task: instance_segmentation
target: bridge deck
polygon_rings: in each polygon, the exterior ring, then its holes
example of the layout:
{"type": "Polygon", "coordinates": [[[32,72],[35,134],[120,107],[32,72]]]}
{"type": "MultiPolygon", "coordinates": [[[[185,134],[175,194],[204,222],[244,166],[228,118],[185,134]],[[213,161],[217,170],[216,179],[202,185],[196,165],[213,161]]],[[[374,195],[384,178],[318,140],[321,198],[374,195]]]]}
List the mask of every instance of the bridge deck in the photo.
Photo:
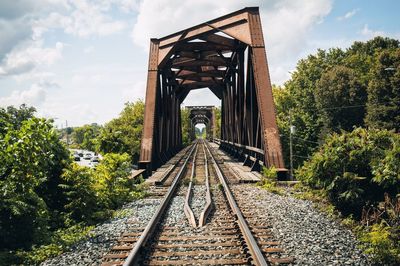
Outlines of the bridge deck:
{"type": "MultiPolygon", "coordinates": [[[[244,163],[238,162],[223,151],[218,149],[218,144],[210,142],[210,146],[215,150],[219,158],[222,158],[223,164],[235,178],[239,183],[252,183],[260,181],[261,177],[260,173],[250,170],[250,167],[242,165],[244,163]]],[[[157,183],[162,183],[167,177],[168,173],[173,171],[175,165],[186,150],[186,148],[177,154],[166,163],[155,171],[154,170],[153,174],[145,181],[150,184],[153,185],[157,183]]]]}
{"type": "Polygon", "coordinates": [[[252,183],[257,182],[261,180],[261,174],[258,172],[252,171],[251,172],[250,167],[242,165],[244,164],[240,162],[238,162],[223,151],[218,149],[218,144],[214,143],[210,143],[210,146],[216,150],[219,157],[223,159],[224,163],[231,173],[235,176],[239,183],[252,183]]]}

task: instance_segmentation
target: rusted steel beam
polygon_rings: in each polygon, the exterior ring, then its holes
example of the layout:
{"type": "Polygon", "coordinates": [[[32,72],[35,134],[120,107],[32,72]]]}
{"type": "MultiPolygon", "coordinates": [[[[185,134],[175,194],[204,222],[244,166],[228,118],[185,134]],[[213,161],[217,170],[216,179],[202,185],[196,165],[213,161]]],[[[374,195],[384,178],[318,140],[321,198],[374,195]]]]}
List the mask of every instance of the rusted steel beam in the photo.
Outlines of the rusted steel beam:
{"type": "Polygon", "coordinates": [[[227,62],[221,60],[221,61],[200,60],[199,60],[191,60],[191,61],[172,63],[172,67],[189,67],[196,66],[194,67],[203,66],[226,66],[224,67],[228,66],[227,62]]]}
{"type": "Polygon", "coordinates": [[[220,45],[212,43],[194,42],[191,42],[187,43],[180,43],[175,45],[176,52],[177,51],[224,51],[232,51],[232,50],[223,45],[220,45]]]}
{"type": "Polygon", "coordinates": [[[157,102],[156,96],[158,73],[158,49],[159,44],[157,40],[152,39],[150,43],[148,75],[147,79],[146,96],[145,105],[144,122],[144,126],[142,136],[140,158],[139,163],[141,168],[151,169],[151,165],[153,154],[153,146],[154,128],[155,120],[156,100],[157,102]]]}
{"type": "Polygon", "coordinates": [[[184,78],[188,79],[198,77],[212,77],[223,78],[225,72],[224,71],[214,70],[215,71],[197,72],[193,72],[184,74],[180,74],[176,77],[179,78],[184,78]]]}
{"type": "Polygon", "coordinates": [[[283,160],[282,151],[279,134],[276,121],[275,107],[272,93],[272,89],[269,72],[266,55],[260,17],[258,13],[253,11],[249,16],[249,21],[250,31],[252,38],[251,58],[254,69],[254,78],[257,95],[258,106],[260,113],[260,118],[265,156],[265,162],[267,166],[274,166],[277,168],[284,168],[284,164],[283,160]]]}
{"type": "Polygon", "coordinates": [[[209,34],[211,35],[206,35],[199,37],[200,39],[217,44],[226,46],[233,50],[238,43],[235,39],[231,38],[228,38],[220,35],[214,34],[209,34]]]}

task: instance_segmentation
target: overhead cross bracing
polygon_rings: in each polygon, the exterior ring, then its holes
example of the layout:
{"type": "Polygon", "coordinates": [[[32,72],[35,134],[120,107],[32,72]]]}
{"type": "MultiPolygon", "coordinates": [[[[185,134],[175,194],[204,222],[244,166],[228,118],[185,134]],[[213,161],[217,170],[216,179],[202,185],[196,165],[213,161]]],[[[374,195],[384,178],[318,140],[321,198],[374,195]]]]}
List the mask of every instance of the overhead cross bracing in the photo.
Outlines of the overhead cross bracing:
{"type": "Polygon", "coordinates": [[[257,7],[249,7],[175,33],[159,39],[151,39],[147,85],[144,128],[141,147],[140,166],[149,170],[154,169],[167,160],[181,148],[182,139],[180,105],[192,89],[209,88],[221,101],[221,136],[217,136],[220,140],[222,147],[231,151],[239,157],[245,157],[247,164],[251,158],[253,169],[260,165],[273,166],[284,171],[284,165],[280,141],[276,123],[275,112],[259,12],[257,7]]]}

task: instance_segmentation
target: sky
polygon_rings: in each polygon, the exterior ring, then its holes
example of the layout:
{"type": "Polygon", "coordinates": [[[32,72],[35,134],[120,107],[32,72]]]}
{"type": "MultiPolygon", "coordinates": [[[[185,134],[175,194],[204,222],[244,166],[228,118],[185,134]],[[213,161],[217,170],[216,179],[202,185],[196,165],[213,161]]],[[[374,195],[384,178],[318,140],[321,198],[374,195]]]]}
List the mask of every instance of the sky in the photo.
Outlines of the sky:
{"type": "MultiPolygon", "coordinates": [[[[103,124],[118,116],[126,102],[144,98],[147,73],[149,39],[161,37],[248,6],[259,6],[272,83],[281,85],[290,78],[290,72],[294,70],[298,60],[316,52],[317,48],[326,49],[334,47],[347,48],[355,41],[366,41],[378,35],[400,39],[400,20],[398,16],[400,1],[391,0],[259,0],[242,1],[238,0],[189,0],[183,1],[171,0],[0,0],[0,108],[11,105],[18,106],[23,103],[36,107],[39,116],[55,119],[57,125],[77,126],[93,123],[103,124]]],[[[183,105],[220,105],[219,100],[207,89],[191,91],[183,105]]]]}

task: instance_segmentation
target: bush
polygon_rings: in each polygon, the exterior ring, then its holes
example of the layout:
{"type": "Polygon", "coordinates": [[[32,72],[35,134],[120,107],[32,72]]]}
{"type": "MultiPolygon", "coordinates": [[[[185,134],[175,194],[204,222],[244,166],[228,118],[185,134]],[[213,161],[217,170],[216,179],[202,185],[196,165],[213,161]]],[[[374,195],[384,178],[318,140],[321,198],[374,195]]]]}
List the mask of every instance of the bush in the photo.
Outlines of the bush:
{"type": "Polygon", "coordinates": [[[377,223],[373,225],[369,230],[364,228],[365,229],[360,230],[359,236],[366,253],[371,255],[374,261],[378,265],[400,265],[400,245],[399,232],[394,232],[395,228],[390,226],[383,221],[381,223],[377,223]]]}
{"type": "Polygon", "coordinates": [[[60,229],[56,231],[52,237],[50,244],[39,246],[34,246],[31,251],[21,251],[17,252],[17,256],[27,265],[36,265],[50,257],[54,257],[61,254],[65,250],[71,246],[75,243],[89,236],[89,232],[93,229],[93,226],[86,226],[82,224],[77,224],[65,229],[60,229]]]}
{"type": "Polygon", "coordinates": [[[277,169],[274,167],[269,168],[263,167],[262,172],[263,175],[261,180],[257,183],[257,185],[264,189],[268,190],[270,192],[275,194],[282,195],[283,193],[282,189],[277,186],[277,169]]]}
{"type": "MultiPolygon", "coordinates": [[[[48,227],[51,221],[48,211],[58,207],[56,203],[62,199],[52,191],[43,197],[42,188],[51,187],[52,181],[59,179],[60,169],[67,163],[69,158],[68,153],[64,147],[59,141],[50,121],[33,117],[12,126],[12,122],[0,116],[1,123],[8,125],[0,136],[0,236],[0,248],[12,248],[29,247],[31,243],[43,242],[48,236],[48,227]]],[[[6,117],[7,113],[2,113],[6,117]]]]}
{"type": "Polygon", "coordinates": [[[62,189],[67,199],[66,205],[64,207],[68,218],[78,222],[85,222],[91,224],[95,222],[94,215],[99,208],[96,192],[94,188],[93,170],[87,167],[80,166],[73,162],[64,172],[62,176],[63,183],[59,185],[62,189]]]}
{"type": "Polygon", "coordinates": [[[121,154],[110,153],[105,155],[103,159],[94,172],[95,188],[99,196],[99,199],[106,208],[113,209],[120,207],[125,202],[131,198],[130,193],[134,188],[133,180],[129,178],[131,171],[131,160],[129,155],[125,153],[121,154]]]}
{"type": "Polygon", "coordinates": [[[321,188],[327,190],[329,199],[334,203],[343,214],[353,214],[359,218],[363,207],[370,204],[376,204],[384,199],[384,193],[387,192],[391,197],[395,197],[400,191],[400,173],[398,170],[400,163],[399,149],[400,143],[400,136],[392,132],[385,130],[369,130],[358,128],[349,133],[335,134],[331,135],[327,138],[325,143],[297,173],[298,179],[314,188],[321,188]]]}

